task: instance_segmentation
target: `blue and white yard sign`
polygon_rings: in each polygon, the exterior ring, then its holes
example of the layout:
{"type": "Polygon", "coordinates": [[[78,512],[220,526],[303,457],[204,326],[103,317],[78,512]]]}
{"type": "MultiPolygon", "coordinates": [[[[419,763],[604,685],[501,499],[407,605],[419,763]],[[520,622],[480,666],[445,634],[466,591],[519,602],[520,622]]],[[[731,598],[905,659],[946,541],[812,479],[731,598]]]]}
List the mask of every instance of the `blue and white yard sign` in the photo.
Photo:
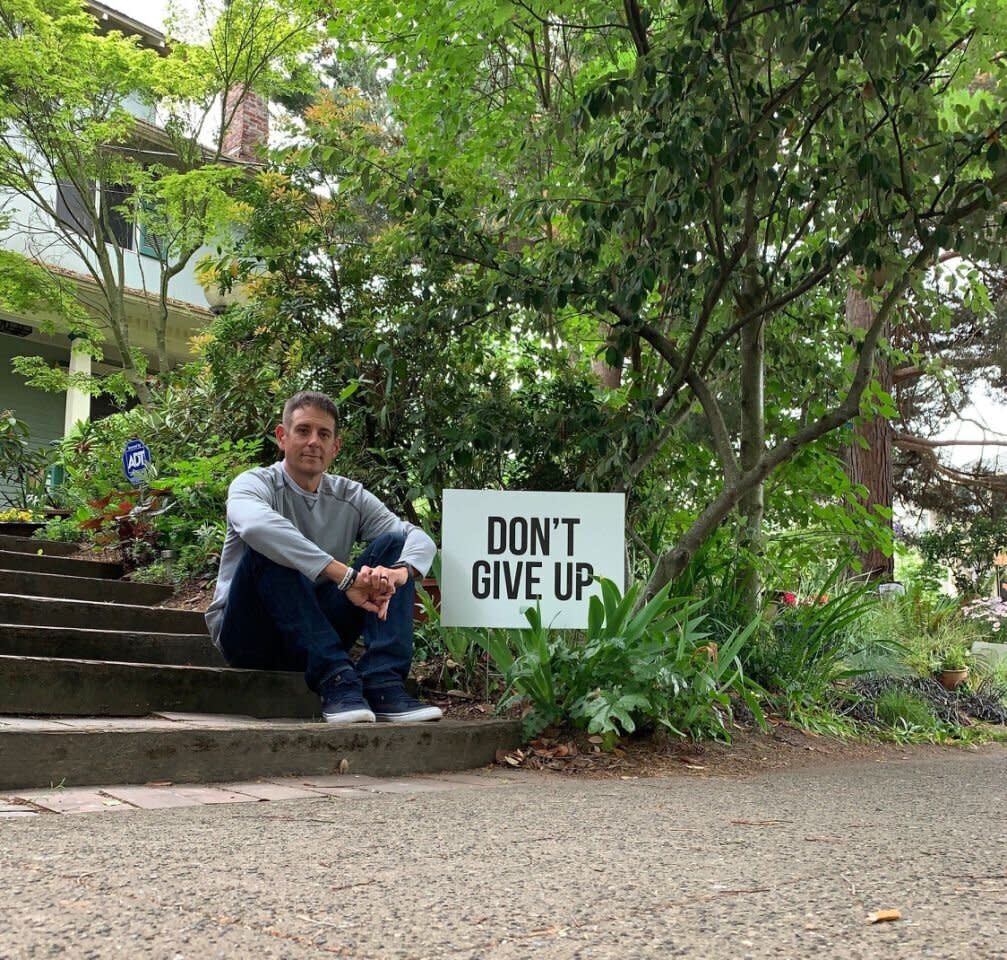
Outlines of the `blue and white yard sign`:
{"type": "Polygon", "coordinates": [[[123,470],[128,480],[135,486],[143,484],[146,480],[146,473],[151,461],[150,451],[142,441],[134,438],[127,442],[122,457],[123,470]]]}
{"type": "Polygon", "coordinates": [[[595,577],[602,576],[624,589],[624,524],[625,498],[623,494],[546,492],[508,492],[447,489],[443,497],[441,588],[441,621],[445,626],[526,628],[529,624],[521,611],[538,603],[544,623],[555,627],[578,629],[587,627],[589,598],[601,591],[595,577]]]}

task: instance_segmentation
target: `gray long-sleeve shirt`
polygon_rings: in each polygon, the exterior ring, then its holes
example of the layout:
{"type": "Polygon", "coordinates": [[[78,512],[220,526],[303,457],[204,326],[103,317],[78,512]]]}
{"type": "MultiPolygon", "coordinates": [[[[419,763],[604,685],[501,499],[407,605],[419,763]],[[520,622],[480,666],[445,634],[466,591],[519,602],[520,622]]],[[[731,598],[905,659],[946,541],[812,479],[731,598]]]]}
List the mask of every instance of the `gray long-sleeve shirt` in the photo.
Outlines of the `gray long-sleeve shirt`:
{"type": "Polygon", "coordinates": [[[305,491],[288,476],[281,461],[265,468],[255,468],[238,475],[229,487],[227,505],[227,527],[214,598],[205,615],[212,641],[217,645],[231,580],[247,546],[284,566],[294,568],[315,582],[332,559],[347,563],[354,543],[367,542],[387,532],[405,535],[405,542],[399,560],[408,563],[424,576],[429,569],[437,549],[433,540],[421,529],[397,517],[359,483],[338,475],[323,474],[316,493],[305,491]]]}

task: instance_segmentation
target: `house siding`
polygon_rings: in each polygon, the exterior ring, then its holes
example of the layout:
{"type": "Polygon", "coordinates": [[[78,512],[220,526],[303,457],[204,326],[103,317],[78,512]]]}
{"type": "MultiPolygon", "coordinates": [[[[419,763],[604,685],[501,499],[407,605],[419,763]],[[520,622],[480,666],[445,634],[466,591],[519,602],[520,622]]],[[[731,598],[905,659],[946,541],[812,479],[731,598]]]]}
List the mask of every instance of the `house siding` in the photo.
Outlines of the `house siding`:
{"type": "MultiPolygon", "coordinates": [[[[10,410],[28,425],[32,449],[42,447],[62,437],[65,406],[65,395],[61,393],[50,393],[28,387],[20,376],[13,373],[11,363],[14,357],[24,355],[40,355],[49,363],[57,362],[66,367],[69,351],[0,333],[0,411],[10,410]]],[[[14,491],[0,478],[0,504],[6,504],[8,494],[14,491]]]]}

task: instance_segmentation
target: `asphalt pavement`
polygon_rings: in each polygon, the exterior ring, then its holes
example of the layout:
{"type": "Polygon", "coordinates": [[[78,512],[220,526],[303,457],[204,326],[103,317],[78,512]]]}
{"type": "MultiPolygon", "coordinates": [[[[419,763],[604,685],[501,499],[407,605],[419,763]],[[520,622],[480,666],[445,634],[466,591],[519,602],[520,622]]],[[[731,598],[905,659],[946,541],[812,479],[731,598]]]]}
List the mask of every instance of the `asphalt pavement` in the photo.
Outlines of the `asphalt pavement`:
{"type": "Polygon", "coordinates": [[[424,789],[422,782],[382,793],[354,790],[297,799],[0,819],[0,958],[132,958],[180,960],[347,957],[357,960],[479,960],[659,958],[1007,958],[1007,747],[979,750],[909,751],[866,762],[842,762],[728,778],[688,770],[664,779],[574,779],[555,774],[494,770],[444,789],[424,789]],[[900,920],[869,924],[869,914],[897,909],[900,920]]]}

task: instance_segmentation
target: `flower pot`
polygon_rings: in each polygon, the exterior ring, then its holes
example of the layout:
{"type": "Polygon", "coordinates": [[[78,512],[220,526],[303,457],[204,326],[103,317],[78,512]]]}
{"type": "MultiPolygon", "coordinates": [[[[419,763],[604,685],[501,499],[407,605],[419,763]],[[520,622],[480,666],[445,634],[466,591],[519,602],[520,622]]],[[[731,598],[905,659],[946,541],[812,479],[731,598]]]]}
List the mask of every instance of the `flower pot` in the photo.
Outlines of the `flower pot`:
{"type": "Polygon", "coordinates": [[[962,684],[967,678],[969,673],[968,668],[950,670],[949,669],[941,670],[938,674],[938,680],[943,687],[948,690],[954,690],[962,684]]]}

